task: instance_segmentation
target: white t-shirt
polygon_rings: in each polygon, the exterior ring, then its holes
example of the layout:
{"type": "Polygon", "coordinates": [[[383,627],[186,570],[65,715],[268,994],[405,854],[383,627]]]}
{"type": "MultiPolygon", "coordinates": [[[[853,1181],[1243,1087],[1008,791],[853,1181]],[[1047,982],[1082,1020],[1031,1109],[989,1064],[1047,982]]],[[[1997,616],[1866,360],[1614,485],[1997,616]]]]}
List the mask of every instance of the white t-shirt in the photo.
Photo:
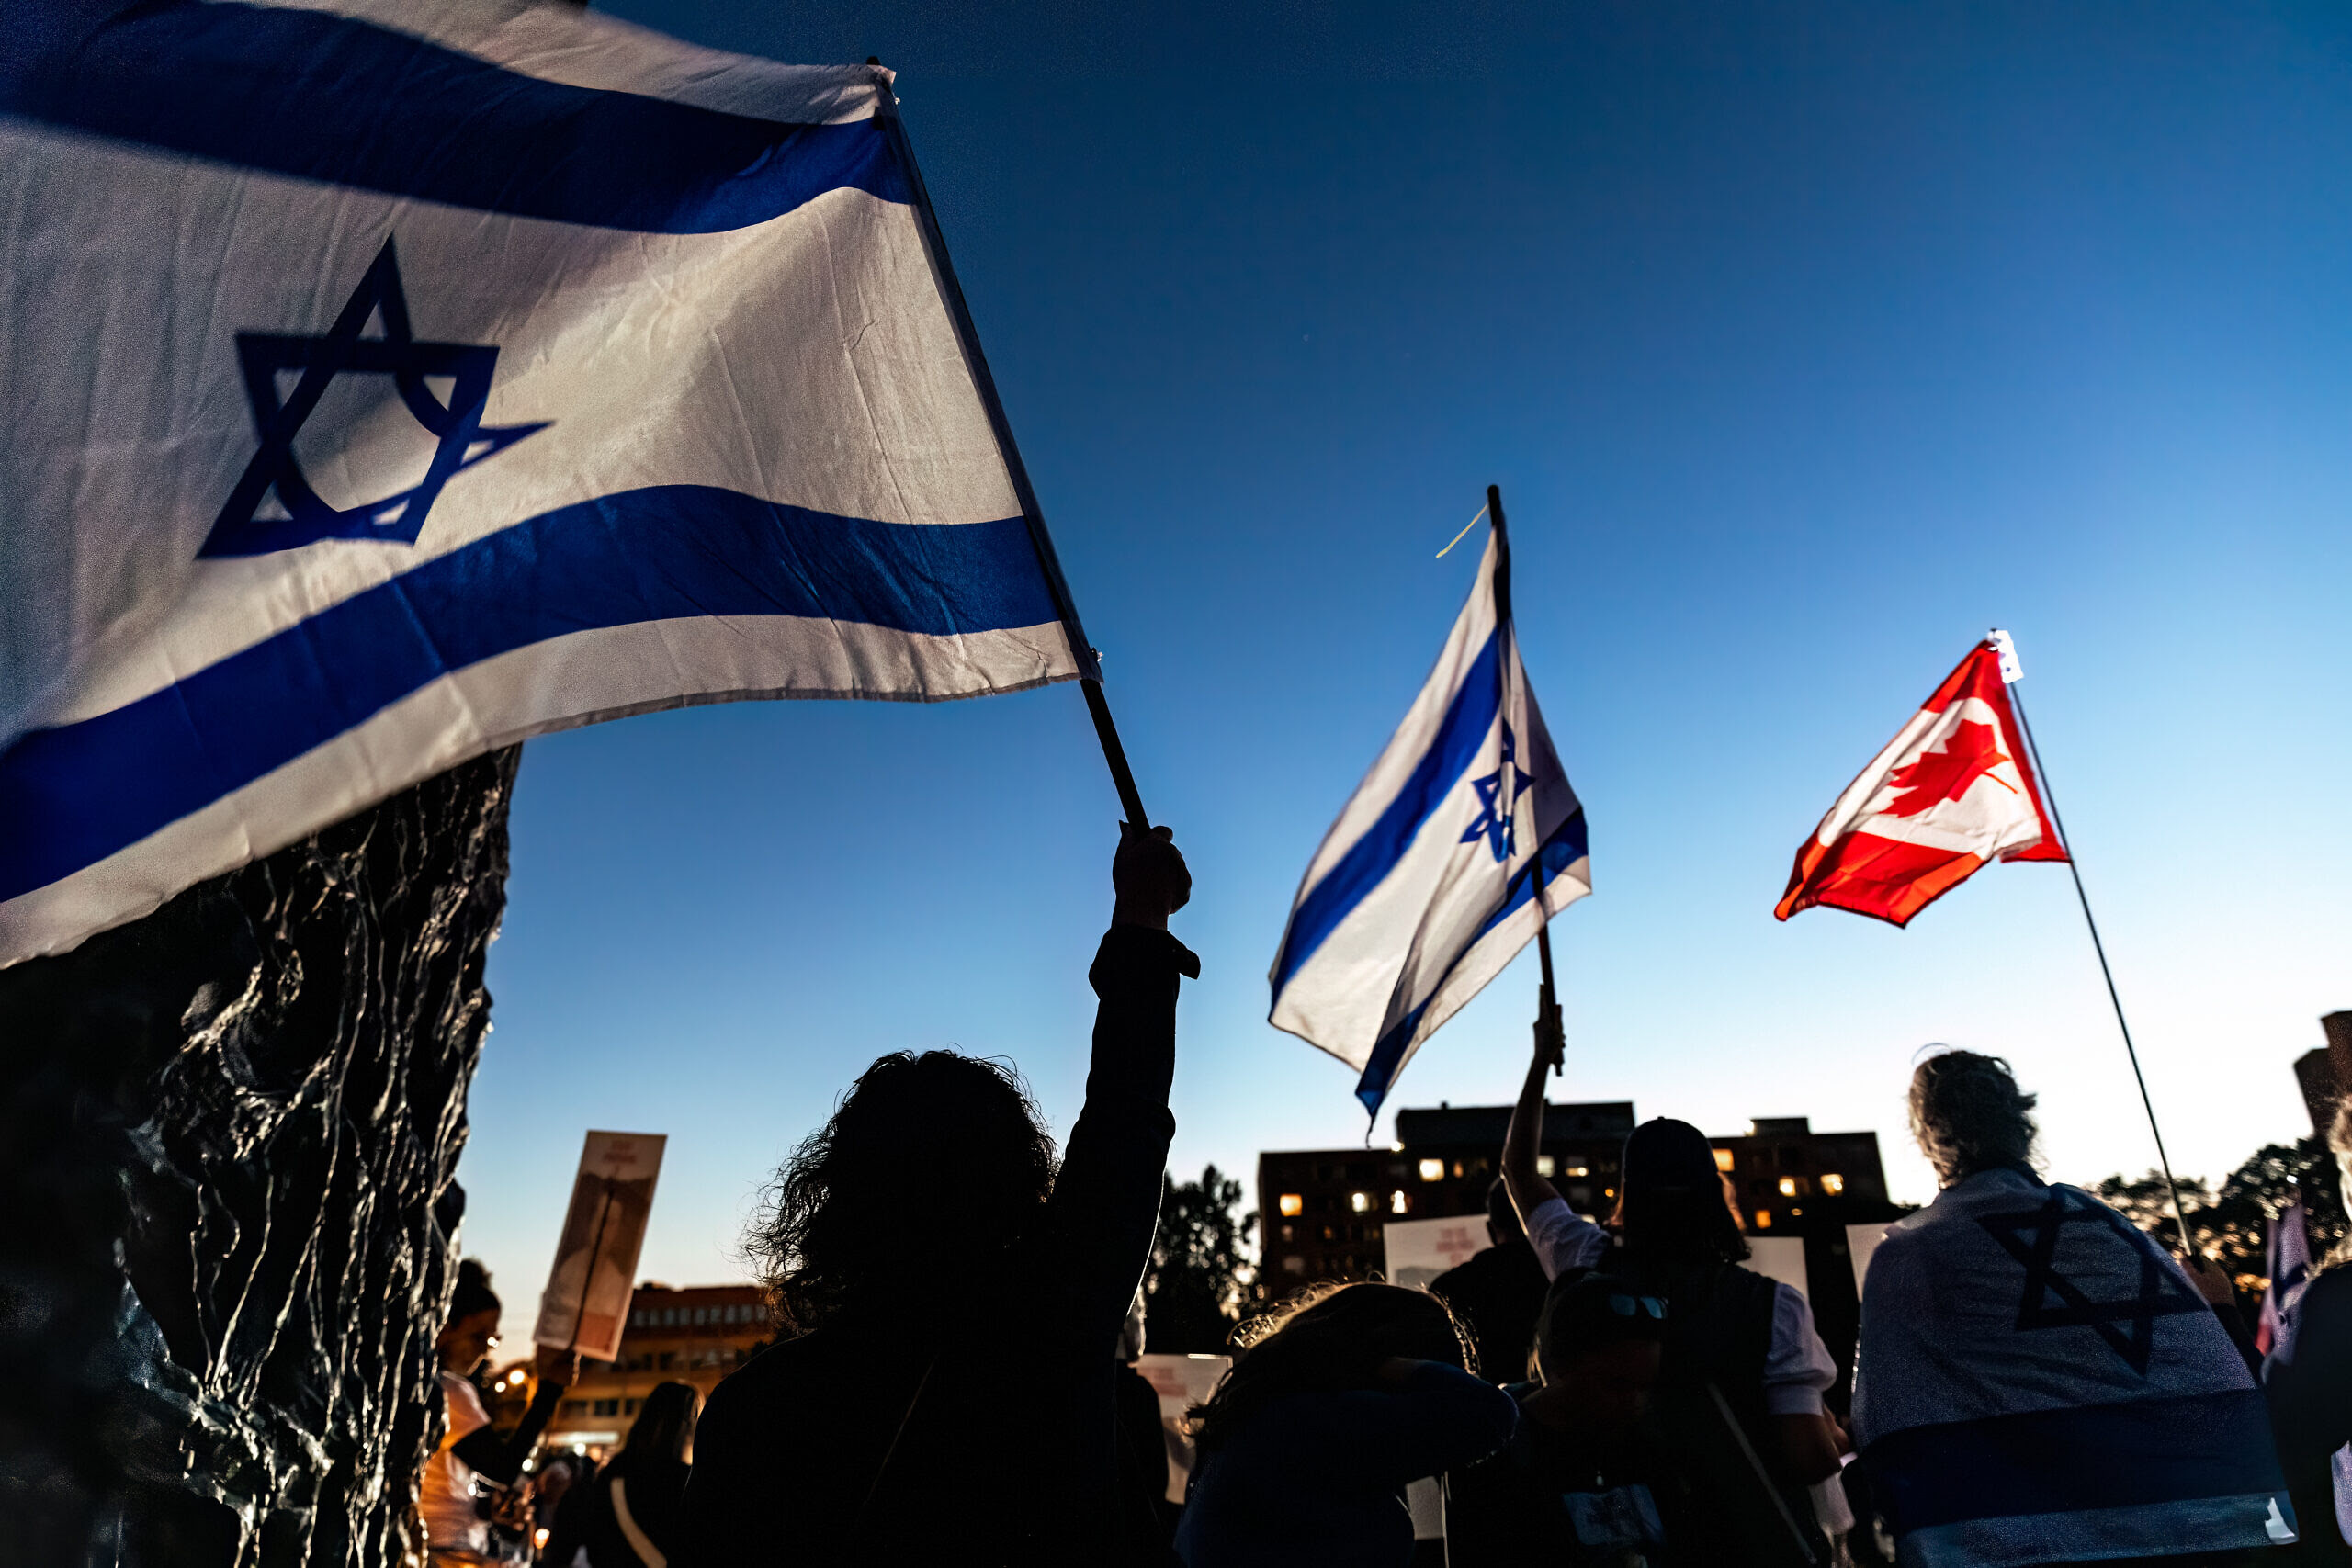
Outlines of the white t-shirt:
{"type": "Polygon", "coordinates": [[[489,1526],[478,1514],[473,1493],[474,1471],[452,1452],[454,1446],[470,1433],[489,1425],[489,1416],[472,1382],[445,1369],[438,1374],[447,1416],[447,1430],[436,1451],[427,1460],[422,1474],[419,1505],[427,1528],[429,1544],[435,1549],[486,1552],[490,1545],[489,1526]]]}
{"type": "MultiPolygon", "coordinates": [[[[1806,1298],[1789,1285],[1776,1281],[1773,1320],[1762,1380],[1766,1411],[1775,1415],[1819,1414],[1824,1410],[1823,1394],[1837,1380],[1836,1365],[1815,1330],[1806,1298]]],[[[1526,1219],[1525,1232],[1548,1278],[1600,1264],[1611,1245],[1609,1235],[1591,1221],[1575,1213],[1565,1201],[1555,1197],[1539,1205],[1526,1219]]]]}

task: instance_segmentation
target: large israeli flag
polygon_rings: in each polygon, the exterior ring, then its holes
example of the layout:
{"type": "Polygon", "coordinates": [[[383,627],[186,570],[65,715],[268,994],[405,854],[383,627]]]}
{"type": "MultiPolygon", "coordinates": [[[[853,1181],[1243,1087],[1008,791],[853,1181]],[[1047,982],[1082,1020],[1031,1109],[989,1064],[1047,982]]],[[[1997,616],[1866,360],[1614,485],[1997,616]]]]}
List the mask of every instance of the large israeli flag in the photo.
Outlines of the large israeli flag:
{"type": "Polygon", "coordinates": [[[1889,1228],[1867,1264],[1851,1407],[1853,1435],[1902,1568],[2011,1568],[2107,1559],[2225,1558],[2293,1542],[2298,1530],[2277,1459],[2267,1403],[2222,1325],[2165,1248],[2082,1189],[2042,1181],[2023,1168],[2000,1167],[1970,1175],[1889,1228]]]}
{"type": "Polygon", "coordinates": [[[896,125],[887,70],[783,66],[697,50],[567,7],[504,0],[322,0],[303,6],[198,0],[127,6],[0,0],[0,964],[58,950],[470,756],[531,734],[672,705],[760,696],[935,700],[1018,690],[1082,672],[1059,580],[896,125]]]}
{"type": "Polygon", "coordinates": [[[1591,891],[1584,813],[1556,755],[1523,671],[1510,615],[1508,540],[1495,526],[1476,581],[1431,672],[1405,719],[1335,822],[1306,871],[1270,979],[1273,994],[1270,1021],[1362,1070],[1356,1096],[1374,1112],[1413,1052],[1509,963],[1549,917],[1591,891]]]}

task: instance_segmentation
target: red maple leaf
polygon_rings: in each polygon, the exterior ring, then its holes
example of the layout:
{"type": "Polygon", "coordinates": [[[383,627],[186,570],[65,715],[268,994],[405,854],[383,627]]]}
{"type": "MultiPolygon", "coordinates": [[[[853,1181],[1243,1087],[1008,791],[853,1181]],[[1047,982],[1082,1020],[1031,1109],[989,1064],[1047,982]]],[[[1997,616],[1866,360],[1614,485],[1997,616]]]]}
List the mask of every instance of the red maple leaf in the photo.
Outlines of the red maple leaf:
{"type": "MultiPolygon", "coordinates": [[[[1999,750],[1997,731],[1992,724],[1962,721],[1947,739],[1943,750],[1922,752],[1911,762],[1896,769],[1887,782],[1903,797],[1887,807],[1888,816],[1917,817],[1946,800],[1960,800],[1976,778],[2012,758],[1999,750]]],[[[2013,787],[1996,778],[1992,781],[2015,793],[2013,787]]]]}

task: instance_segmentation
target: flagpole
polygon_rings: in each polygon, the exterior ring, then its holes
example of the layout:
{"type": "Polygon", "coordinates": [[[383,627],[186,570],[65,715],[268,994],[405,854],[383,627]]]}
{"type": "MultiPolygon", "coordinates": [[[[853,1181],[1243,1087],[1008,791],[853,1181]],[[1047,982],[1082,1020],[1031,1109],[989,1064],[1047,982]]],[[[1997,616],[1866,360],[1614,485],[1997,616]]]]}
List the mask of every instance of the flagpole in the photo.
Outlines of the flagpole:
{"type": "MultiPolygon", "coordinates": [[[[1078,667],[1082,694],[1129,826],[1139,832],[1150,826],[1102,688],[1099,653],[1087,638],[992,377],[937,219],[889,84],[879,83],[876,116],[910,185],[913,209],[936,286],[948,310],[967,367],[986,411],[1034,548],[1078,667]]],[[[881,63],[869,56],[869,66],[881,63]]]]}
{"type": "MultiPolygon", "coordinates": [[[[1533,896],[1540,918],[1537,937],[1541,975],[1537,1026],[1540,1031],[1547,1022],[1556,1032],[1561,1030],[1560,1009],[1556,996],[1554,958],[1549,938],[1548,912],[1544,902],[1546,886],[1542,845],[1539,841],[1532,859],[1533,896]]],[[[1515,640],[1510,592],[1510,562],[1507,528],[1498,486],[1490,484],[1487,488],[1487,513],[1498,543],[1498,568],[1494,586],[1498,627],[1509,626],[1515,640]]],[[[1498,682],[1509,661],[1498,658],[1497,665],[1498,682]]],[[[1555,1062],[1555,1077],[1564,1076],[1564,1063],[1555,1062]]],[[[1507,704],[1498,704],[1507,713],[1507,704]]]]}
{"type": "Polygon", "coordinates": [[[2037,774],[2066,860],[2156,1147],[2183,1249],[2184,1260],[2196,1258],[2180,1196],[2122,1005],[2086,894],[2073,845],[2064,826],[2048,770],[2041,761],[2017,682],[2009,683],[2007,693],[2037,774]]]}

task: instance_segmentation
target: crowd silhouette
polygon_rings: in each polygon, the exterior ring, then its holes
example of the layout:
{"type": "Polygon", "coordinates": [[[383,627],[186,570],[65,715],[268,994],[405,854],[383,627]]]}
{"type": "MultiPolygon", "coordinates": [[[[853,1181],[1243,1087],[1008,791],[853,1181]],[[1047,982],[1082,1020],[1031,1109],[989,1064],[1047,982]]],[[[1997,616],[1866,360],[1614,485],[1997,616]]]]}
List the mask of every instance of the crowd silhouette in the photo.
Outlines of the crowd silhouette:
{"type": "MultiPolygon", "coordinates": [[[[1911,1132],[1939,1177],[1938,1200],[1888,1227],[1864,1279],[1849,1403],[1803,1292],[1758,1273],[1711,1142],[1688,1122],[1656,1118],[1628,1135],[1611,1212],[1579,1215],[1539,1170],[1546,1079],[1564,1057],[1558,1025],[1540,1026],[1488,1201],[1489,1249],[1421,1290],[1373,1281],[1312,1283],[1234,1331],[1232,1367],[1185,1420],[1194,1456],[1182,1503],[1171,1502],[1155,1391],[1134,1370],[1146,1335],[1139,1290],[1163,1186],[1180,984],[1199,964],[1167,930],[1191,879],[1167,829],[1124,836],[1113,865],[1114,912],[1088,975],[1099,999],[1084,1107],[1058,1151],[1012,1066],[938,1050],[876,1060],[775,1176],[750,1240],[774,1303],[778,1341],[720,1383],[703,1409],[689,1385],[662,1384],[601,1472],[572,1460],[541,1472],[542,1562],[568,1568],[754,1568],[773,1564],[1126,1564],[1189,1568],[1830,1568],[1891,1561],[1913,1568],[2020,1568],[2032,1563],[2352,1563],[2352,1270],[2331,1257],[2265,1356],[2256,1351],[2219,1269],[2176,1255],[2091,1194],[2039,1174],[2033,1100],[1999,1058],[1946,1050],[1917,1064],[1909,1089],[1911,1132]],[[1408,1487],[1442,1497],[1442,1544],[1416,1527],[1408,1487]]],[[[537,1392],[519,1427],[496,1436],[465,1375],[487,1354],[499,1307],[484,1273],[466,1264],[439,1347],[450,1422],[424,1481],[423,1509],[437,1563],[500,1562],[493,1509],[474,1499],[514,1481],[574,1368],[542,1350],[537,1392]]],[[[2333,1140],[2352,1159],[2352,1111],[2333,1140]]]]}

